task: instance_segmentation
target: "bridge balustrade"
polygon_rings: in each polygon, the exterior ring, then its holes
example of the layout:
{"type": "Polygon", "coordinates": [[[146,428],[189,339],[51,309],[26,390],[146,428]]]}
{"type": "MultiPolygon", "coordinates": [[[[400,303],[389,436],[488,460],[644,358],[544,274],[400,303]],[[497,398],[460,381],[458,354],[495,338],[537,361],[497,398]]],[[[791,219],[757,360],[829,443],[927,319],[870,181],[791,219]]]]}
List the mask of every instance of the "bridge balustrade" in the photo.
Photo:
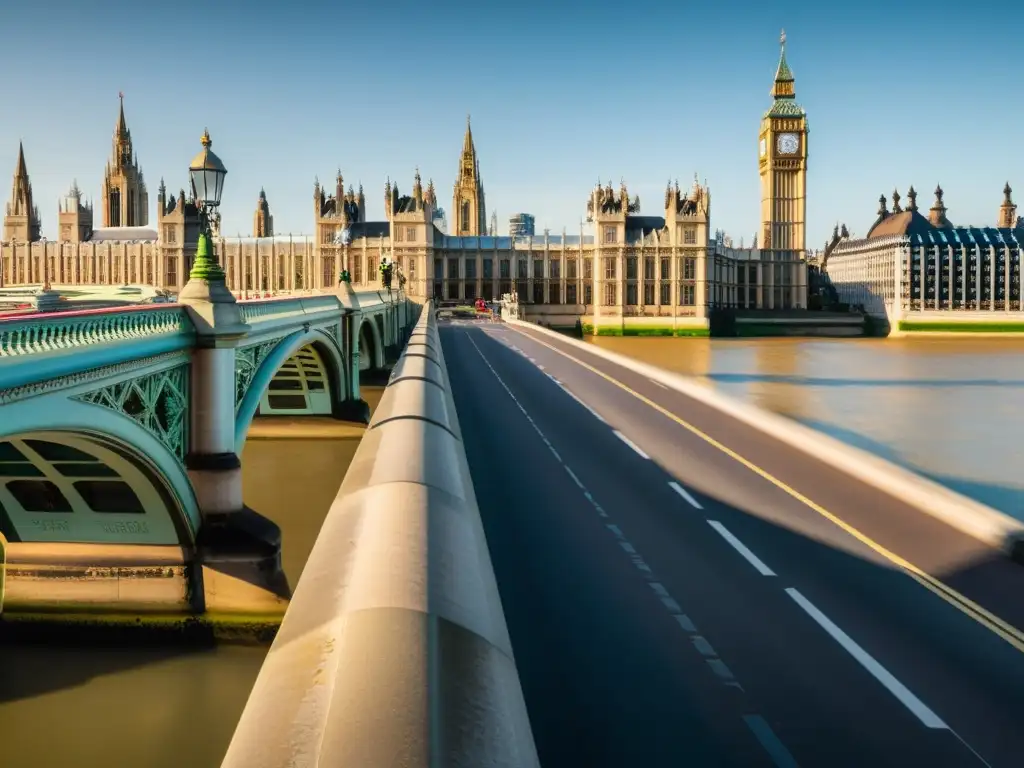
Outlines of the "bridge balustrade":
{"type": "Polygon", "coordinates": [[[502,766],[528,768],[539,765],[470,475],[432,305],[428,302],[414,329],[324,523],[277,636],[264,663],[223,762],[223,768],[280,768],[297,765],[342,766],[502,766]]]}

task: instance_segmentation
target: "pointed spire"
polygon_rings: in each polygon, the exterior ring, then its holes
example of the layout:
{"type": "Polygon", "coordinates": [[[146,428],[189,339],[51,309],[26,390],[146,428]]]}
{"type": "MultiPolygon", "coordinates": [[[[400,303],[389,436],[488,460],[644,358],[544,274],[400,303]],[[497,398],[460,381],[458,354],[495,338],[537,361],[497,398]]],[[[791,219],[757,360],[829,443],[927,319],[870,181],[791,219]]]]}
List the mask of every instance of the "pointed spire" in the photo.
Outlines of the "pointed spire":
{"type": "Polygon", "coordinates": [[[463,153],[475,154],[475,150],[471,127],[471,118],[469,113],[467,113],[466,130],[464,138],[464,142],[463,153]]]}
{"type": "MultiPolygon", "coordinates": [[[[784,100],[784,103],[791,104],[795,98],[794,77],[786,59],[786,35],[784,29],[780,36],[780,55],[774,80],[770,93],[776,103],[771,112],[779,111],[779,100],[784,100]]],[[[793,110],[783,107],[781,112],[790,112],[793,110]]]]}
{"type": "Polygon", "coordinates": [[[23,146],[23,142],[19,140],[19,150],[15,174],[15,178],[27,178],[28,175],[23,146]]]}
{"type": "Polygon", "coordinates": [[[917,201],[916,203],[917,195],[916,191],[912,184],[907,194],[907,198],[909,202],[906,210],[912,212],[917,212],[918,210],[917,201]]]}
{"type": "Polygon", "coordinates": [[[1005,185],[1003,190],[1004,196],[1004,203],[1009,205],[1013,205],[1012,196],[1012,189],[1007,181],[1005,185]]]}
{"type": "Polygon", "coordinates": [[[780,56],[775,77],[775,83],[786,82],[794,82],[794,77],[788,65],[785,54],[786,36],[785,30],[783,29],[780,36],[780,56]]]}
{"type": "Polygon", "coordinates": [[[127,137],[129,132],[128,131],[124,110],[124,96],[123,92],[119,92],[119,114],[116,126],[116,134],[120,137],[127,137]]]}

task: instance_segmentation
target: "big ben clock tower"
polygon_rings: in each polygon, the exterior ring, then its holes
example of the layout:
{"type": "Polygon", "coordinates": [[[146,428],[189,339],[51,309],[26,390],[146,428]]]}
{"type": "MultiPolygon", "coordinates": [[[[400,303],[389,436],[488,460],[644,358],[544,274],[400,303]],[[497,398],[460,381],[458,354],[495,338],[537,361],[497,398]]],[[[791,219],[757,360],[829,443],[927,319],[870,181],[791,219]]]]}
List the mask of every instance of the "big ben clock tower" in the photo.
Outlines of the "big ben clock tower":
{"type": "Polygon", "coordinates": [[[759,169],[761,181],[761,247],[765,249],[801,252],[805,250],[807,142],[809,132],[805,111],[796,103],[793,75],[787,63],[785,53],[786,34],[783,30],[780,40],[781,53],[772,89],[773,104],[761,121],[759,141],[759,169]]]}

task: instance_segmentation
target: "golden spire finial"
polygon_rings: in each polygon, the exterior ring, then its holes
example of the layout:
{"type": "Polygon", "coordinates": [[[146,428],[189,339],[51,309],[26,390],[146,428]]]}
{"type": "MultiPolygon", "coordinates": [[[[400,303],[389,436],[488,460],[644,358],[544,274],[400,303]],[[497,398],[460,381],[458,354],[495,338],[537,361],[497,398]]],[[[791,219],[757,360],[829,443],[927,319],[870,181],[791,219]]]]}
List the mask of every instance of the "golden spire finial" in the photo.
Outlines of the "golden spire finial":
{"type": "Polygon", "coordinates": [[[204,133],[201,138],[201,144],[207,148],[212,145],[212,141],[208,131],[208,129],[204,129],[204,133]]]}

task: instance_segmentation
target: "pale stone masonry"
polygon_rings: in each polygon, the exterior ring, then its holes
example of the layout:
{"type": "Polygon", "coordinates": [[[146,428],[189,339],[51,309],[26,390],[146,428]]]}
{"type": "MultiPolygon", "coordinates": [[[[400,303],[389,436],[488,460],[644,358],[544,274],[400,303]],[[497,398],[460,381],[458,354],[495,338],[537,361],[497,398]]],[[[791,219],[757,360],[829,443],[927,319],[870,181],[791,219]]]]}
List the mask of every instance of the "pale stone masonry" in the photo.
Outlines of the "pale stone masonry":
{"type": "MultiPolygon", "coordinates": [[[[449,212],[441,210],[432,180],[425,187],[417,170],[410,194],[404,195],[390,178],[384,188],[385,221],[367,221],[364,188],[346,187],[339,169],[332,194],[317,179],[313,191],[313,234],[276,235],[265,193],[259,195],[251,238],[217,238],[216,247],[231,290],[240,294],[316,291],[335,286],[345,268],[357,290],[378,286],[380,258],[392,258],[400,267],[409,296],[468,302],[516,292],[528,317],[550,325],[582,325],[614,332],[690,333],[707,331],[710,308],[716,305],[746,308],[793,309],[806,307],[805,219],[808,128],[805,111],[795,102],[794,80],[783,47],[772,88],[773,104],[760,121],[758,166],[761,179],[761,248],[735,249],[721,236],[711,236],[711,189],[696,178],[688,189],[669,183],[660,216],[641,215],[639,198],[629,196],[627,186],[596,185],[586,199],[587,218],[593,230],[511,238],[488,234],[484,187],[472,128],[468,119],[449,212]]],[[[187,280],[199,233],[199,212],[186,190],[170,195],[162,180],[158,191],[155,227],[148,227],[146,186],[133,151],[122,102],[114,132],[113,153],[104,176],[104,228],[92,229],[92,209],[74,185],[59,207],[60,240],[40,243],[38,210],[33,205],[23,151],[19,157],[0,250],[0,281],[4,286],[40,284],[149,284],[177,294],[187,280]]]]}

